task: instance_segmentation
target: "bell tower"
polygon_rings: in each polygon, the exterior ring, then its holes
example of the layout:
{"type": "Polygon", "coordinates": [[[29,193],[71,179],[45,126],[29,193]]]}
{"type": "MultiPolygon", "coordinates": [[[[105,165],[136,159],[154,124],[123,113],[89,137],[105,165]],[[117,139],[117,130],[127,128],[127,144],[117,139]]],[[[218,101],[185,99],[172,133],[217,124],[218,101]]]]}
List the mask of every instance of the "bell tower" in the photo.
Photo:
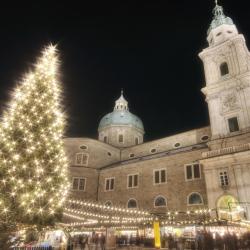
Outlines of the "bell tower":
{"type": "Polygon", "coordinates": [[[208,31],[207,39],[208,43],[208,47],[203,50],[199,55],[204,64],[204,68],[206,84],[202,91],[205,94],[208,105],[212,136],[213,139],[221,138],[233,135],[239,134],[245,131],[250,131],[250,55],[243,35],[238,33],[237,28],[230,17],[227,17],[224,13],[222,6],[218,6],[217,1],[215,7],[213,10],[213,19],[208,31]]]}

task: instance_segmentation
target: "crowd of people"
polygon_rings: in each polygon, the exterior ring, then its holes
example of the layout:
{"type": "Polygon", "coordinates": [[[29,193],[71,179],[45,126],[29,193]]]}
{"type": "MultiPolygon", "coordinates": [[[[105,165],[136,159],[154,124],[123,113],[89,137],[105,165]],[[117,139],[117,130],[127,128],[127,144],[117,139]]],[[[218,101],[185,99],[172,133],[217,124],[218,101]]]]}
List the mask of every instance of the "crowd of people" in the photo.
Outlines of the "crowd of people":
{"type": "MultiPolygon", "coordinates": [[[[161,247],[166,249],[173,250],[187,250],[185,249],[194,250],[250,250],[250,232],[243,234],[240,237],[233,233],[227,233],[222,236],[218,233],[213,234],[209,232],[203,231],[197,231],[196,237],[192,238],[182,237],[176,237],[170,234],[168,235],[162,235],[161,240],[161,247]]],[[[118,236],[116,242],[117,247],[122,247],[126,245],[130,245],[140,246],[146,248],[154,248],[154,240],[146,237],[135,236],[137,237],[127,236],[118,236]]]]}
{"type": "Polygon", "coordinates": [[[105,248],[106,238],[104,234],[99,235],[94,233],[92,235],[88,235],[82,234],[73,236],[73,237],[68,240],[68,245],[67,250],[74,250],[78,249],[83,250],[105,250],[105,248]]]}
{"type": "Polygon", "coordinates": [[[182,250],[186,249],[197,250],[250,250],[250,233],[245,233],[239,237],[234,233],[227,233],[222,236],[218,233],[213,234],[209,232],[203,231],[198,231],[195,238],[182,238],[184,237],[175,238],[171,235],[162,238],[162,247],[166,248],[170,250],[182,250]]]}
{"type": "MultiPolygon", "coordinates": [[[[168,235],[163,235],[161,238],[161,247],[166,249],[173,250],[184,250],[188,249],[193,250],[250,250],[250,232],[238,236],[234,233],[227,233],[222,236],[218,233],[213,234],[209,232],[203,231],[198,231],[195,238],[177,237],[170,234],[168,235]]],[[[91,235],[78,235],[71,238],[68,245],[68,250],[105,250],[106,238],[104,234],[99,235],[95,233],[91,235]]],[[[145,248],[154,248],[154,239],[152,239],[140,236],[116,236],[116,248],[127,246],[139,246],[145,248]]]]}

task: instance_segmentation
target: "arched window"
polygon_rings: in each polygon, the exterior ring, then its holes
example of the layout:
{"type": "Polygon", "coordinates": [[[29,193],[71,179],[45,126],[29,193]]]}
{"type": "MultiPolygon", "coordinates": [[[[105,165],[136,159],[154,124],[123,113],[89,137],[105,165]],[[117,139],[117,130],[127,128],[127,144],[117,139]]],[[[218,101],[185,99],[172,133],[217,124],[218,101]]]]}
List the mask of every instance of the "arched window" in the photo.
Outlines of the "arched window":
{"type": "Polygon", "coordinates": [[[221,76],[224,76],[230,73],[229,72],[228,64],[225,62],[221,64],[220,67],[221,76]]]}
{"type": "Polygon", "coordinates": [[[154,201],[154,206],[157,207],[166,207],[167,203],[166,204],[166,199],[162,196],[157,196],[154,201]]]}
{"type": "Polygon", "coordinates": [[[110,207],[112,206],[112,202],[110,201],[106,201],[104,205],[110,207]]]}
{"type": "Polygon", "coordinates": [[[244,208],[239,205],[241,205],[240,203],[234,196],[230,195],[227,194],[220,197],[217,202],[217,209],[219,218],[225,220],[240,220],[245,219],[245,210],[244,208]]]}
{"type": "Polygon", "coordinates": [[[119,143],[123,143],[123,135],[121,134],[120,133],[118,139],[119,143]]]}
{"type": "Polygon", "coordinates": [[[201,195],[198,193],[193,193],[189,195],[188,198],[188,204],[191,205],[198,205],[203,204],[203,200],[201,195]]]}
{"type": "Polygon", "coordinates": [[[139,138],[137,137],[135,137],[135,145],[138,145],[139,143],[139,138]]]}
{"type": "Polygon", "coordinates": [[[137,208],[137,201],[134,199],[129,199],[127,206],[129,208],[137,208]]]}

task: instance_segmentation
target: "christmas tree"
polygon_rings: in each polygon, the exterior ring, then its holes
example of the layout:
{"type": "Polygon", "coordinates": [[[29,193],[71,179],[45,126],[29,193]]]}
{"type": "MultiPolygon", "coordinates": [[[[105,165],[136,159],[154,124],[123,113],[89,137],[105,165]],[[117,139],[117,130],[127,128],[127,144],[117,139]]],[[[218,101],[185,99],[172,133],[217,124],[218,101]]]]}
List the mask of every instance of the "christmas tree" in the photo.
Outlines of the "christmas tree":
{"type": "Polygon", "coordinates": [[[0,225],[4,223],[42,225],[48,225],[52,224],[62,216],[62,206],[66,198],[68,189],[67,172],[67,160],[65,155],[62,137],[64,132],[65,121],[63,113],[61,109],[61,88],[58,75],[58,68],[59,62],[57,52],[55,46],[50,45],[44,49],[33,70],[27,74],[13,92],[13,96],[7,110],[3,115],[0,125],[0,225]]]}

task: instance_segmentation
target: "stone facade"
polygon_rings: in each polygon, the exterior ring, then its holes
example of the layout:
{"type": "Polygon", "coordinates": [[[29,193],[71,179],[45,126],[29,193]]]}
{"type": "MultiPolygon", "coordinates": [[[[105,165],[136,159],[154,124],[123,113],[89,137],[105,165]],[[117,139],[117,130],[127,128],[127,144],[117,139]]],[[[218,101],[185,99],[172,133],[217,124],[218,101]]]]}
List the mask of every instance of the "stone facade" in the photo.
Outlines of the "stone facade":
{"type": "Polygon", "coordinates": [[[206,83],[202,91],[205,95],[208,106],[211,126],[189,131],[150,142],[143,143],[144,128],[140,119],[128,111],[128,104],[123,95],[116,101],[114,111],[103,118],[99,126],[99,140],[84,138],[65,138],[65,145],[70,162],[70,177],[72,181],[72,196],[82,199],[89,199],[111,204],[149,209],[153,212],[160,213],[169,210],[187,210],[205,207],[216,209],[219,215],[232,210],[236,213],[239,207],[244,207],[244,217],[250,219],[250,170],[250,59],[250,55],[245,43],[243,35],[239,34],[232,20],[224,15],[222,7],[216,5],[214,12],[214,18],[208,33],[209,47],[203,50],[199,55],[204,64],[206,83]]]}
{"type": "Polygon", "coordinates": [[[189,194],[198,193],[202,196],[202,203],[197,206],[206,206],[207,200],[205,181],[201,164],[200,167],[200,178],[193,180],[187,180],[185,165],[198,163],[202,157],[202,153],[208,150],[207,143],[210,137],[210,129],[207,127],[190,131],[150,142],[127,148],[122,148],[118,149],[105,143],[90,139],[80,138],[65,138],[65,144],[70,161],[70,177],[73,183],[73,178],[78,177],[86,178],[86,185],[84,190],[80,191],[76,190],[72,190],[72,196],[82,199],[86,199],[97,200],[105,203],[109,201],[114,205],[118,205],[127,206],[129,199],[135,199],[139,208],[150,209],[154,211],[166,211],[168,208],[173,210],[178,208],[185,210],[192,207],[194,208],[198,205],[189,206],[188,201],[189,194]],[[164,183],[158,184],[154,184],[154,171],[163,169],[166,170],[166,179],[164,183]],[[77,154],[82,152],[88,155],[88,163],[84,166],[79,166],[75,164],[77,154]],[[138,174],[138,186],[133,188],[128,188],[128,175],[138,174]],[[155,197],[162,196],[166,198],[167,206],[158,208],[154,206],[155,197]],[[106,179],[114,177],[114,187],[111,191],[106,190],[106,179]],[[81,149],[84,145],[85,149],[81,149]],[[179,196],[175,196],[178,192],[179,196]]]}

